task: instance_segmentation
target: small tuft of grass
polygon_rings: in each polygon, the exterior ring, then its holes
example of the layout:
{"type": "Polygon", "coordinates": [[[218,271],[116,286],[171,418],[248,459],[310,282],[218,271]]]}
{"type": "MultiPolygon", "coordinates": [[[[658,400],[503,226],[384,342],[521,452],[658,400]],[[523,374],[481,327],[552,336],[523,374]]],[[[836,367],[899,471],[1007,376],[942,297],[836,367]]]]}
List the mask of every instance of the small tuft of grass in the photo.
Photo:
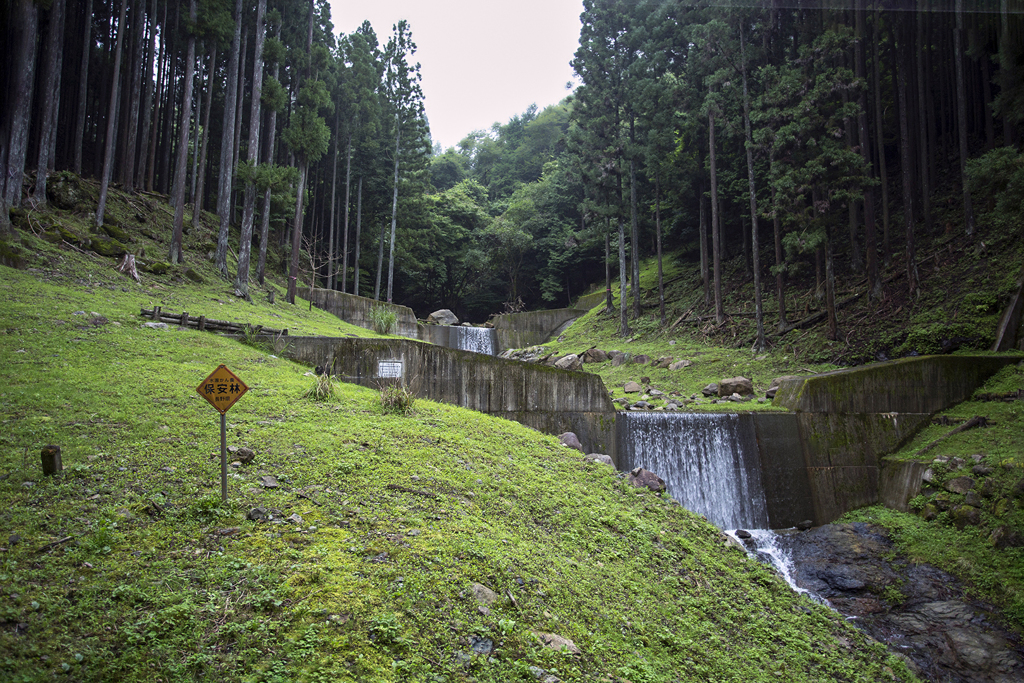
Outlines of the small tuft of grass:
{"type": "Polygon", "coordinates": [[[302,394],[302,398],[318,402],[328,401],[336,395],[336,387],[333,378],[327,373],[315,375],[314,383],[302,394]]]}
{"type": "Polygon", "coordinates": [[[415,397],[412,391],[407,387],[395,384],[381,386],[380,391],[380,397],[382,410],[386,414],[391,414],[408,415],[412,413],[415,402],[415,397]]]}
{"type": "Polygon", "coordinates": [[[370,320],[374,330],[380,334],[392,334],[397,326],[397,315],[394,311],[387,307],[382,305],[376,305],[370,308],[369,314],[370,320]]]}

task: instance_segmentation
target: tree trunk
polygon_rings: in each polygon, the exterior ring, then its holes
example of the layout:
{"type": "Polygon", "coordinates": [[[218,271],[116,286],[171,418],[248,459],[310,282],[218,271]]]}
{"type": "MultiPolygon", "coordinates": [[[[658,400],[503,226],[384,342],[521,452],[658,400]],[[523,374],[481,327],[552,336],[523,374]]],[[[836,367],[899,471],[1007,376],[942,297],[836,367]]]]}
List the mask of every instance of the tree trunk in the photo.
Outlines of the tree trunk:
{"type": "MultiPolygon", "coordinates": [[[[254,41],[254,61],[251,94],[250,125],[247,152],[250,165],[254,171],[259,163],[260,118],[263,75],[263,53],[266,31],[265,19],[266,9],[266,0],[258,0],[254,41]]],[[[235,285],[236,292],[241,294],[247,300],[251,300],[248,287],[256,198],[256,185],[254,179],[249,179],[244,190],[244,202],[240,238],[239,260],[235,285]]]]}
{"type": "Polygon", "coordinates": [[[31,123],[31,109],[35,76],[36,46],[38,27],[38,8],[33,0],[16,0],[12,12],[15,29],[11,32],[14,39],[13,96],[4,106],[4,117],[9,116],[10,123],[7,152],[6,168],[0,170],[6,171],[0,181],[6,178],[5,197],[7,207],[20,207],[24,173],[31,123]]]}
{"type": "Polygon", "coordinates": [[[336,114],[333,138],[334,148],[332,167],[332,180],[331,205],[329,219],[328,259],[327,288],[332,290],[336,288],[336,275],[334,266],[335,256],[335,237],[337,221],[336,216],[336,193],[338,142],[338,131],[340,118],[339,113],[340,107],[336,106],[335,114],[336,114]]]}
{"type": "Polygon", "coordinates": [[[341,266],[342,278],[342,292],[347,292],[347,283],[349,218],[351,175],[352,145],[352,132],[350,123],[347,140],[346,163],[345,190],[345,200],[342,243],[342,262],[341,266]]]}
{"type": "Polygon", "coordinates": [[[297,189],[296,209],[293,227],[290,265],[288,281],[287,299],[288,303],[294,304],[297,291],[297,282],[300,246],[304,215],[303,202],[305,191],[308,163],[303,155],[299,160],[299,175],[297,189]]]}
{"type": "Polygon", "coordinates": [[[193,225],[199,227],[206,189],[207,161],[210,135],[209,130],[209,124],[212,107],[212,97],[215,84],[214,76],[216,72],[216,41],[211,41],[208,62],[208,74],[206,90],[204,98],[200,136],[201,140],[198,168],[196,175],[196,189],[194,194],[193,225]]]}
{"type": "MultiPolygon", "coordinates": [[[[636,319],[640,318],[640,299],[641,295],[639,278],[640,264],[640,252],[638,219],[637,210],[637,184],[635,159],[631,153],[630,164],[630,186],[631,248],[632,278],[631,289],[633,297],[631,318],[636,319]]],[[[631,117],[630,124],[630,141],[634,143],[634,122],[631,117]]]]}
{"type": "Polygon", "coordinates": [[[926,89],[924,63],[924,58],[927,51],[924,28],[924,12],[918,12],[916,18],[916,53],[915,57],[918,106],[918,127],[919,167],[917,175],[920,182],[921,206],[925,233],[930,234],[933,229],[930,197],[931,187],[929,175],[928,152],[928,133],[926,103],[926,89]]]}
{"type": "Polygon", "coordinates": [[[910,295],[914,296],[917,290],[914,235],[913,192],[911,165],[910,138],[907,105],[907,72],[910,65],[907,41],[901,39],[899,51],[901,56],[897,70],[897,81],[900,137],[901,173],[902,178],[904,219],[906,238],[906,249],[908,284],[910,295]]]}
{"type": "Polygon", "coordinates": [[[964,74],[963,65],[964,56],[962,44],[963,24],[963,0],[956,0],[955,4],[956,22],[956,27],[954,31],[954,51],[957,97],[957,114],[960,166],[966,235],[971,236],[974,232],[974,218],[970,190],[968,185],[966,169],[967,167],[968,149],[964,74]]]}
{"type": "Polygon", "coordinates": [[[611,284],[611,268],[610,237],[611,232],[610,223],[610,218],[606,216],[605,241],[605,272],[606,294],[606,312],[612,312],[614,309],[613,294],[611,284]]]}
{"type": "Polygon", "coordinates": [[[876,4],[872,29],[874,102],[875,132],[880,181],[883,222],[882,258],[884,267],[888,267],[891,263],[889,201],[888,188],[888,176],[884,145],[883,113],[881,95],[880,58],[879,42],[881,41],[880,20],[880,12],[876,4]]]}
{"type": "Polygon", "coordinates": [[[143,16],[144,3],[133,3],[132,14],[132,32],[134,39],[130,77],[129,111],[126,123],[127,127],[126,147],[123,156],[124,162],[121,172],[121,177],[127,193],[135,193],[135,175],[136,153],[138,138],[138,128],[140,108],[140,99],[142,95],[141,82],[143,74],[143,43],[145,35],[143,16]]]}
{"type": "MultiPolygon", "coordinates": [[[[260,250],[257,268],[257,279],[260,285],[264,287],[265,279],[265,269],[268,244],[272,194],[271,188],[267,187],[264,192],[260,237],[260,250]]],[[[277,122],[277,110],[271,110],[268,119],[268,137],[266,151],[267,164],[275,164],[274,148],[277,122]]],[[[275,61],[272,76],[276,81],[278,77],[280,65],[275,61]]],[[[278,21],[275,31],[275,38],[280,39],[281,25],[278,21]]]]}
{"type": "Polygon", "coordinates": [[[76,111],[73,165],[72,169],[76,174],[81,175],[82,171],[83,151],[85,132],[86,115],[88,110],[88,75],[91,50],[92,8],[93,0],[86,0],[83,16],[83,46],[80,66],[78,103],[76,111]]]}
{"type": "Polygon", "coordinates": [[[710,110],[708,115],[709,127],[709,149],[711,196],[711,218],[714,288],[714,296],[716,323],[721,325],[726,319],[722,297],[721,280],[721,241],[720,236],[716,157],[715,128],[714,113],[710,110]]]}
{"type": "Polygon", "coordinates": [[[705,207],[704,188],[703,163],[699,163],[699,170],[700,178],[698,183],[699,225],[700,271],[703,291],[704,305],[707,306],[711,304],[707,235],[708,237],[707,215],[705,207]]]}
{"type": "MultiPolygon", "coordinates": [[[[161,40],[161,54],[159,63],[154,106],[152,113],[152,127],[149,150],[147,155],[148,163],[146,170],[146,190],[152,192],[154,188],[156,162],[156,153],[159,134],[158,128],[160,121],[161,102],[163,98],[164,92],[167,88],[166,79],[167,46],[165,40],[161,40]]],[[[166,35],[167,4],[165,1],[161,23],[163,34],[166,35]]]]}
{"type": "Polygon", "coordinates": [[[396,113],[396,138],[394,168],[393,185],[393,195],[391,221],[389,259],[387,289],[387,302],[392,303],[393,287],[393,277],[395,250],[399,172],[399,166],[401,129],[400,120],[396,113]]]}
{"type": "Polygon", "coordinates": [[[156,0],[151,0],[148,15],[149,39],[147,53],[146,66],[142,76],[146,86],[143,92],[141,130],[139,138],[139,159],[137,165],[135,187],[144,187],[146,171],[148,164],[149,140],[151,125],[154,89],[153,72],[156,47],[156,0]]]}
{"type": "MultiPolygon", "coordinates": [[[[1008,4],[1008,0],[1000,0],[1000,26],[1001,30],[999,44],[999,79],[1001,92],[1009,92],[1016,82],[1015,72],[1016,68],[1015,59],[1011,46],[1010,18],[1008,4]]],[[[1015,140],[1014,127],[1010,119],[1011,112],[1008,106],[1002,117],[1004,145],[1008,146],[1013,145],[1015,140]]]]}
{"type": "MultiPolygon", "coordinates": [[[[880,299],[882,294],[878,265],[876,228],[875,221],[874,188],[868,187],[863,189],[864,195],[865,252],[869,299],[880,299]]],[[[866,89],[862,88],[859,94],[859,107],[857,123],[860,150],[866,172],[873,177],[873,173],[867,117],[867,98],[866,89]]],[[[855,73],[858,79],[865,80],[866,72],[864,43],[865,37],[865,0],[857,0],[856,18],[855,73]]]]}
{"type": "Polygon", "coordinates": [[[625,230],[624,221],[620,213],[618,220],[618,242],[620,293],[620,319],[619,336],[625,338],[631,333],[628,322],[627,275],[625,244],[625,230]]]}
{"type": "MultiPolygon", "coordinates": [[[[227,72],[228,79],[225,94],[219,178],[217,212],[220,222],[215,259],[216,266],[224,277],[228,277],[227,260],[232,185],[234,152],[233,148],[238,86],[239,56],[241,32],[242,0],[235,0],[235,24],[227,72]]],[[[294,303],[294,279],[289,284],[288,303],[294,303]]],[[[297,271],[297,251],[293,258],[296,262],[295,269],[297,271]]],[[[302,200],[300,195],[297,203],[301,205],[302,200]]]]}
{"type": "Polygon", "coordinates": [[[57,120],[60,103],[60,87],[62,67],[65,4],[64,0],[54,0],[51,5],[45,50],[46,58],[45,70],[42,83],[44,88],[42,108],[43,116],[41,127],[35,194],[36,201],[41,205],[46,205],[46,182],[49,170],[53,165],[56,137],[57,120]]]}
{"type": "MultiPolygon", "coordinates": [[[[237,84],[238,90],[235,102],[235,118],[231,168],[234,174],[238,167],[240,156],[241,135],[243,122],[244,98],[245,91],[244,82],[244,73],[245,57],[247,49],[248,29],[247,27],[242,38],[239,55],[237,84]]],[[[238,222],[237,212],[238,208],[237,194],[232,183],[230,196],[230,214],[232,223],[238,222]]]]}
{"type": "MultiPolygon", "coordinates": [[[[190,31],[187,43],[185,63],[185,75],[180,132],[171,201],[174,208],[174,217],[173,230],[168,259],[171,264],[184,263],[182,244],[185,201],[185,189],[187,170],[188,149],[195,61],[195,34],[190,31]]],[[[190,0],[189,11],[190,27],[195,25],[197,13],[197,0],[190,0]]]]}
{"type": "Polygon", "coordinates": [[[655,218],[658,281],[659,303],[659,316],[660,324],[663,328],[666,323],[663,264],[662,257],[662,239],[660,205],[660,174],[657,170],[655,173],[655,218]]]}
{"type": "Polygon", "coordinates": [[[831,230],[826,219],[825,224],[825,267],[826,289],[826,306],[828,321],[828,339],[835,342],[838,338],[836,302],[835,274],[831,230]]]}
{"type": "Polygon", "coordinates": [[[104,159],[100,188],[98,205],[95,217],[97,227],[103,226],[106,201],[113,163],[115,130],[115,121],[119,99],[119,89],[122,47],[124,34],[127,0],[121,0],[121,6],[119,18],[115,51],[114,71],[111,83],[111,94],[108,112],[104,159]]]}
{"type": "Polygon", "coordinates": [[[748,175],[748,187],[750,199],[751,223],[751,249],[755,304],[756,336],[753,350],[754,354],[763,352],[766,346],[765,341],[763,315],[759,254],[758,215],[753,157],[753,144],[750,117],[750,103],[745,56],[744,31],[741,22],[740,27],[740,38],[741,52],[740,59],[742,74],[744,123],[746,142],[745,146],[748,175]]]}
{"type": "Polygon", "coordinates": [[[380,227],[380,232],[378,240],[378,257],[376,273],[376,281],[374,295],[374,299],[378,301],[380,300],[380,288],[382,276],[385,229],[386,223],[381,220],[380,227]]]}
{"type": "Polygon", "coordinates": [[[778,331],[780,334],[785,331],[788,325],[786,317],[786,313],[784,289],[784,265],[781,238],[781,220],[776,209],[773,220],[774,242],[775,251],[777,303],[779,314],[778,331]]]}
{"type": "Polygon", "coordinates": [[[360,276],[359,269],[360,250],[362,205],[362,195],[363,179],[361,175],[358,182],[357,195],[357,207],[355,245],[354,262],[353,291],[354,295],[359,296],[359,281],[360,276]]]}

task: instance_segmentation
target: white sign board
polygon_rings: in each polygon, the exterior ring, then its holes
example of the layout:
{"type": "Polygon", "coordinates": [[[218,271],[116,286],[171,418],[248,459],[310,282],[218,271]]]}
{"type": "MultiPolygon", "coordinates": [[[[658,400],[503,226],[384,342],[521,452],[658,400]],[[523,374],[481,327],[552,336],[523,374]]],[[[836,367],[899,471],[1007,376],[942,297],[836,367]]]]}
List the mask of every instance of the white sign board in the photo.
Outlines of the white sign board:
{"type": "Polygon", "coordinates": [[[397,361],[378,361],[378,371],[377,376],[380,378],[401,378],[403,375],[403,365],[402,361],[395,360],[397,361]]]}

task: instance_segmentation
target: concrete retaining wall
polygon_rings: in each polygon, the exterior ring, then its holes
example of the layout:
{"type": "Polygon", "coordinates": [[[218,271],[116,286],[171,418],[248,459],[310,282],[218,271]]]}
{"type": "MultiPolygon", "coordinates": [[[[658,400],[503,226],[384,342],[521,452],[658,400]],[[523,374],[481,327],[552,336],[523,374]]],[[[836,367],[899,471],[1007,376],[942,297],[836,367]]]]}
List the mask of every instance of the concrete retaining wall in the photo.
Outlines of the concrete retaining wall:
{"type": "Polygon", "coordinates": [[[986,379],[1016,358],[988,356],[925,356],[881,363],[786,381],[781,384],[773,403],[793,410],[814,513],[812,519],[818,524],[826,523],[857,507],[881,502],[903,510],[911,494],[913,472],[885,472],[882,458],[900,447],[930,420],[931,415],[967,399],[986,379]]]}
{"type": "Polygon", "coordinates": [[[572,308],[587,311],[591,310],[596,306],[604,304],[606,300],[606,292],[602,290],[600,291],[583,295],[576,301],[574,307],[572,308]]]}
{"type": "Polygon", "coordinates": [[[401,381],[419,397],[460,406],[512,420],[551,434],[574,430],[587,451],[605,453],[617,459],[614,424],[614,407],[599,376],[513,361],[401,339],[345,339],[314,337],[289,337],[290,347],[285,353],[289,358],[312,365],[327,365],[340,380],[374,388],[388,382],[401,381]]]}
{"type": "Polygon", "coordinates": [[[394,334],[411,338],[418,338],[417,321],[414,312],[408,307],[375,300],[368,298],[326,289],[313,289],[302,287],[298,289],[298,296],[310,301],[316,307],[329,312],[348,323],[368,329],[373,329],[369,311],[375,306],[384,306],[395,312],[397,319],[397,327],[394,334]]]}
{"type": "Polygon", "coordinates": [[[588,311],[575,308],[566,308],[492,316],[491,320],[497,333],[498,342],[500,349],[520,348],[544,343],[564,324],[584,315],[588,311]]]}

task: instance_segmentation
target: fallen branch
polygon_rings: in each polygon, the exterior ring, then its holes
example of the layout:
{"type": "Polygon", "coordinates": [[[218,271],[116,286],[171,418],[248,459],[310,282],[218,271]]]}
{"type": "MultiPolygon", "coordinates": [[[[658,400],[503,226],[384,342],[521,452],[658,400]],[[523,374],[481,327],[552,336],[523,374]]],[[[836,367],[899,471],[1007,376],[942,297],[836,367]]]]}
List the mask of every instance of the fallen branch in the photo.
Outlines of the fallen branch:
{"type": "Polygon", "coordinates": [[[45,552],[52,549],[57,546],[72,540],[75,536],[67,536],[47,544],[41,547],[37,552],[38,553],[45,552]]]}
{"type": "Polygon", "coordinates": [[[934,440],[919,451],[916,455],[920,456],[937,446],[941,442],[955,435],[976,427],[983,427],[988,426],[988,419],[984,416],[975,416],[966,422],[945,435],[934,440]]]}

